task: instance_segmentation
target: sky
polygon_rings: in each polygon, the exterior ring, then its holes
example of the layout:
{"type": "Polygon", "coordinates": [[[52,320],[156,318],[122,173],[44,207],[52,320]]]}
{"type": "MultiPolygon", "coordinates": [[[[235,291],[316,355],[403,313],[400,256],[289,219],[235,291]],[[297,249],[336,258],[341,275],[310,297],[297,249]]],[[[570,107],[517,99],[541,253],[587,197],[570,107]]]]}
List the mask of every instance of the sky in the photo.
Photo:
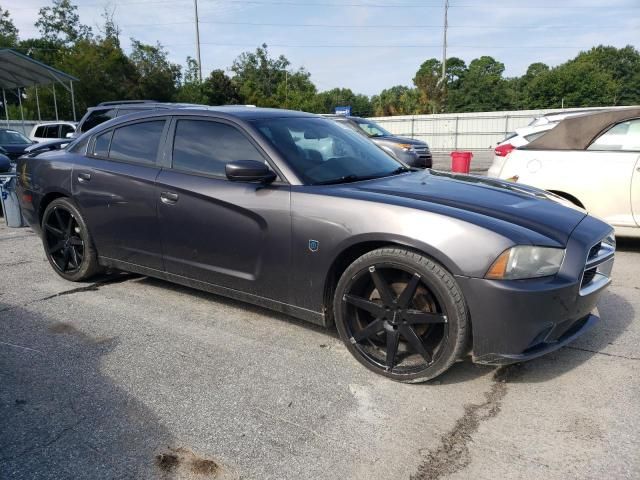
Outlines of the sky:
{"type": "MultiPolygon", "coordinates": [[[[203,75],[214,69],[228,69],[239,54],[266,43],[272,56],[285,55],[295,68],[304,67],[320,91],[343,86],[370,96],[395,85],[412,85],[412,78],[422,62],[429,58],[442,59],[444,0],[198,0],[203,75]]],[[[619,47],[630,45],[640,48],[640,0],[527,0],[450,0],[447,56],[457,56],[468,62],[482,55],[489,55],[504,63],[506,76],[522,75],[530,63],[543,62],[553,67],[600,43],[619,47]]],[[[194,0],[75,0],[81,20],[97,33],[102,22],[101,14],[106,8],[113,12],[116,22],[122,30],[121,43],[128,51],[131,36],[145,43],[161,42],[174,63],[184,64],[187,56],[195,57],[194,0]]],[[[0,0],[0,5],[9,11],[23,39],[39,35],[34,25],[39,8],[51,3],[44,0],[0,0]]]]}

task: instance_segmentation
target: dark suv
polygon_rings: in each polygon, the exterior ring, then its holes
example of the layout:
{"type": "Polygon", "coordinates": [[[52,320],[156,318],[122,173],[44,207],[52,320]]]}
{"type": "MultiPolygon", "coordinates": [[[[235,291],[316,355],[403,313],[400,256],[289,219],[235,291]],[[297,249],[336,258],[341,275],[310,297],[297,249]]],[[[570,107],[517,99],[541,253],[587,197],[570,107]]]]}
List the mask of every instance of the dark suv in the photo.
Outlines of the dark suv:
{"type": "Polygon", "coordinates": [[[127,101],[113,101],[103,102],[94,107],[90,107],[80,121],[76,130],[74,137],[78,136],[96,126],[107,121],[120,116],[136,112],[140,112],[146,110],[152,110],[173,108],[188,107],[195,106],[192,104],[186,104],[159,102],[152,100],[129,100],[127,101]]]}
{"type": "Polygon", "coordinates": [[[360,117],[340,115],[323,115],[367,137],[397,159],[412,167],[423,168],[432,168],[432,156],[428,144],[425,142],[408,137],[395,136],[374,122],[360,117]]]}

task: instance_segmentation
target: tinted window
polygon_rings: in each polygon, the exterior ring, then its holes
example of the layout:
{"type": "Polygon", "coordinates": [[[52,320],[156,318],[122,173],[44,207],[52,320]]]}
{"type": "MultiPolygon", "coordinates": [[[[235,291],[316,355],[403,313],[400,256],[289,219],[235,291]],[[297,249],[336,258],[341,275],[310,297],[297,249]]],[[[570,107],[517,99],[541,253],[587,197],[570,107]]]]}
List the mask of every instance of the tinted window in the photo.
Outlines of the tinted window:
{"type": "Polygon", "coordinates": [[[588,148],[588,150],[612,151],[636,151],[640,150],[640,119],[635,119],[620,123],[614,126],[595,140],[588,148]]]}
{"type": "Polygon", "coordinates": [[[0,130],[0,145],[25,144],[29,144],[34,143],[27,138],[22,134],[16,131],[10,130],[0,130]]]}
{"type": "Polygon", "coordinates": [[[111,119],[115,117],[116,113],[116,109],[99,109],[91,112],[81,126],[81,132],[87,131],[94,127],[111,119]]]}
{"type": "Polygon", "coordinates": [[[49,125],[45,127],[45,133],[44,137],[53,139],[58,138],[59,125],[49,125]]]}
{"type": "Polygon", "coordinates": [[[94,155],[103,157],[107,157],[108,155],[111,138],[113,131],[109,131],[96,137],[96,140],[94,146],[94,155]]]}
{"type": "Polygon", "coordinates": [[[224,175],[226,163],[238,160],[255,160],[264,162],[264,158],[252,143],[237,129],[228,125],[216,122],[193,120],[178,120],[173,148],[173,168],[214,175],[224,175]]]}
{"type": "Polygon", "coordinates": [[[44,138],[45,127],[43,126],[39,126],[41,127],[37,127],[36,131],[34,136],[40,138],[44,138]]]}
{"type": "Polygon", "coordinates": [[[59,128],[61,129],[60,133],[60,137],[62,138],[66,138],[66,137],[69,133],[73,133],[75,132],[75,128],[73,126],[64,124],[59,128]]]}
{"type": "Polygon", "coordinates": [[[118,160],[129,161],[143,163],[155,163],[165,121],[166,120],[158,120],[129,125],[115,129],[113,135],[110,148],[109,157],[118,160]]]}
{"type": "Polygon", "coordinates": [[[378,177],[390,175],[403,168],[401,164],[388,155],[384,151],[362,135],[342,127],[335,122],[320,118],[271,118],[252,121],[257,128],[306,183],[312,184],[340,182],[344,180],[353,181],[358,179],[378,177]]]}

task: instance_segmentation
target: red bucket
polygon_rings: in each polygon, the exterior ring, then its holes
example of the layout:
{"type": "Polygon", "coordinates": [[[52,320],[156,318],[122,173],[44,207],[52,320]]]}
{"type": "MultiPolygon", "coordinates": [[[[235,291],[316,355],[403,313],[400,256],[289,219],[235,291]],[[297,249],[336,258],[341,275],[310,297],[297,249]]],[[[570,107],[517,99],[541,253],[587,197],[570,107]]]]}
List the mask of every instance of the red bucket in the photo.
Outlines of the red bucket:
{"type": "Polygon", "coordinates": [[[473,153],[468,151],[456,151],[450,153],[452,160],[451,171],[457,173],[463,173],[468,174],[470,171],[470,166],[473,153]]]}

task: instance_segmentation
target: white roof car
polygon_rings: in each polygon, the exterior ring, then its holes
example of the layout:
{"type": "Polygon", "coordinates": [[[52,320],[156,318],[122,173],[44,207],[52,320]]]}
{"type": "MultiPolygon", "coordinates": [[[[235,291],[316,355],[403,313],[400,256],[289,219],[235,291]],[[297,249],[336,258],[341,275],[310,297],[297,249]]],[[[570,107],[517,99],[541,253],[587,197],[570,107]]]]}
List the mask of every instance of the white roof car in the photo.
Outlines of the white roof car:
{"type": "Polygon", "coordinates": [[[530,185],[555,193],[614,226],[619,236],[640,236],[640,106],[624,109],[604,111],[565,119],[549,132],[528,144],[512,151],[489,171],[490,176],[530,185]]]}
{"type": "Polygon", "coordinates": [[[29,136],[30,139],[39,142],[48,140],[69,138],[72,136],[76,129],[77,124],[75,122],[59,121],[54,122],[49,122],[39,123],[34,126],[29,136]]]}

